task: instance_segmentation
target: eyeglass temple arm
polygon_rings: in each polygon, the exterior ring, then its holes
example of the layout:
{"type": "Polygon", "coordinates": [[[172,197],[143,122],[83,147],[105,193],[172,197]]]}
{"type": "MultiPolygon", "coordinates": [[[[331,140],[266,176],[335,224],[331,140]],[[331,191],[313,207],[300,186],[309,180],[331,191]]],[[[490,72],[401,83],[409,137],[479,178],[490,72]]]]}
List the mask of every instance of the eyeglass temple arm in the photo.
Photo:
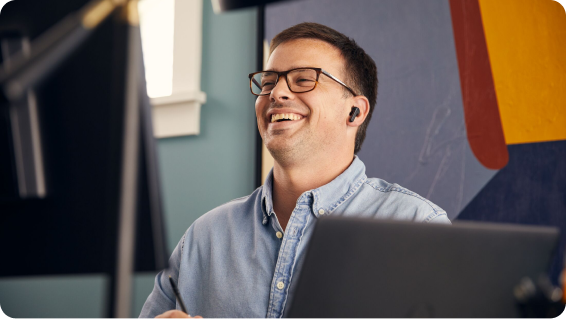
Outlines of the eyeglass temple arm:
{"type": "Polygon", "coordinates": [[[261,88],[260,84],[256,81],[256,79],[252,77],[252,82],[259,88],[261,88]]]}
{"type": "Polygon", "coordinates": [[[358,95],[354,90],[349,87],[344,83],[326,71],[322,69],[321,68],[322,73],[329,77],[338,83],[342,85],[348,89],[354,96],[356,96],[358,95]]]}

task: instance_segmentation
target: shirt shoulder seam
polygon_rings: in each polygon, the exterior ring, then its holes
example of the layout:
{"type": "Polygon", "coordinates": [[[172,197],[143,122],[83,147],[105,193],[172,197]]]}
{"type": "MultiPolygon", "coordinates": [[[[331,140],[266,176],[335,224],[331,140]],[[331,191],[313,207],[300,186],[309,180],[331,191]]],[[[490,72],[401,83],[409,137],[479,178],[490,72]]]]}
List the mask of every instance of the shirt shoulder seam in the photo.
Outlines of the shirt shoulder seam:
{"type": "MultiPolygon", "coordinates": [[[[330,207],[329,211],[332,212],[338,208],[341,204],[345,202],[355,193],[360,189],[361,185],[363,185],[366,181],[367,179],[368,178],[364,176],[357,181],[355,183],[348,193],[345,194],[340,200],[330,207]]],[[[317,195],[316,193],[315,196],[317,195]]]]}
{"type": "Polygon", "coordinates": [[[190,228],[190,226],[185,232],[183,235],[182,239],[181,240],[181,256],[183,255],[185,242],[186,240],[186,236],[190,228]]]}
{"type": "Polygon", "coordinates": [[[414,197],[422,201],[428,205],[429,205],[433,212],[433,214],[430,214],[435,216],[440,215],[441,215],[443,211],[445,215],[446,213],[442,210],[440,211],[434,207],[432,203],[427,199],[405,188],[401,187],[395,187],[394,185],[390,185],[387,187],[379,187],[370,182],[368,178],[365,182],[365,184],[366,184],[378,191],[382,192],[383,193],[392,192],[396,192],[414,197]]]}
{"type": "Polygon", "coordinates": [[[252,196],[256,191],[262,187],[263,186],[260,186],[257,188],[250,194],[237,198],[231,200],[219,205],[213,209],[211,210],[214,210],[223,206],[229,204],[233,202],[244,200],[246,200],[252,196]]]}

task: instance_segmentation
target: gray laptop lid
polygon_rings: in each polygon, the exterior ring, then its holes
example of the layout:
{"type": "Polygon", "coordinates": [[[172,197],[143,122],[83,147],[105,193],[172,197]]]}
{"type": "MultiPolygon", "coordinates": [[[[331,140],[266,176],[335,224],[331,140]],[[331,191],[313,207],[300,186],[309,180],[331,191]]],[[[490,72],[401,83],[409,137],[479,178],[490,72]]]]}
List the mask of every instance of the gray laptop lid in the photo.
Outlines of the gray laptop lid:
{"type": "Polygon", "coordinates": [[[524,276],[536,277],[547,270],[551,256],[558,240],[558,229],[549,227],[463,222],[447,225],[337,217],[329,216],[318,221],[312,237],[289,312],[289,317],[516,317],[520,315],[513,294],[513,289],[524,276]]]}

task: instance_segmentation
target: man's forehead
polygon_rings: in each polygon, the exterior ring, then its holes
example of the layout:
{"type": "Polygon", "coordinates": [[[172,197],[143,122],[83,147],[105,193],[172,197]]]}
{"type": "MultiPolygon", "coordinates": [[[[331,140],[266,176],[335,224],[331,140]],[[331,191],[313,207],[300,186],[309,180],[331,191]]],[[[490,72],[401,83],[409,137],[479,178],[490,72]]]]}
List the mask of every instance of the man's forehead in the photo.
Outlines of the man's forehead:
{"type": "Polygon", "coordinates": [[[314,67],[326,69],[330,72],[337,72],[343,70],[345,62],[340,51],[332,45],[324,41],[316,39],[295,39],[281,43],[271,54],[268,60],[265,70],[274,71],[285,71],[297,68],[308,67],[314,67]]]}
{"type": "Polygon", "coordinates": [[[279,48],[286,47],[301,48],[305,49],[306,48],[321,48],[326,50],[335,51],[339,53],[339,50],[333,45],[323,40],[312,38],[300,38],[296,39],[293,39],[285,41],[279,44],[275,50],[279,48]]]}
{"type": "Polygon", "coordinates": [[[285,71],[297,69],[306,68],[322,68],[321,66],[317,65],[302,65],[296,64],[298,65],[292,65],[285,68],[287,69],[281,69],[272,67],[270,68],[266,68],[265,71],[283,72],[285,71]]]}

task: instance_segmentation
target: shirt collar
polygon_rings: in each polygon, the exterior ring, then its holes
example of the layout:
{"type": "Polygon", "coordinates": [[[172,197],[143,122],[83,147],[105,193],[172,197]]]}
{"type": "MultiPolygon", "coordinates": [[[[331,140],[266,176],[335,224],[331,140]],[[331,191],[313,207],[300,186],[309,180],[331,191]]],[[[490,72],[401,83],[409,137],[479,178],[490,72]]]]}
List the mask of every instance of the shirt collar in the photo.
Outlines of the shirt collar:
{"type": "MultiPolygon", "coordinates": [[[[330,214],[343,202],[356,192],[367,178],[365,171],[365,166],[356,154],[351,164],[345,171],[330,182],[318,188],[305,192],[300,196],[304,196],[311,192],[314,199],[312,208],[315,216],[319,218],[319,211],[323,210],[325,214],[330,214]]],[[[273,180],[273,168],[269,173],[264,183],[262,193],[262,209],[264,217],[264,225],[267,221],[268,217],[273,214],[272,190],[273,180]]]]}
{"type": "Polygon", "coordinates": [[[272,215],[273,213],[272,191],[273,179],[273,167],[268,174],[265,181],[263,185],[262,196],[262,209],[264,217],[264,224],[266,223],[267,217],[272,215]]]}

